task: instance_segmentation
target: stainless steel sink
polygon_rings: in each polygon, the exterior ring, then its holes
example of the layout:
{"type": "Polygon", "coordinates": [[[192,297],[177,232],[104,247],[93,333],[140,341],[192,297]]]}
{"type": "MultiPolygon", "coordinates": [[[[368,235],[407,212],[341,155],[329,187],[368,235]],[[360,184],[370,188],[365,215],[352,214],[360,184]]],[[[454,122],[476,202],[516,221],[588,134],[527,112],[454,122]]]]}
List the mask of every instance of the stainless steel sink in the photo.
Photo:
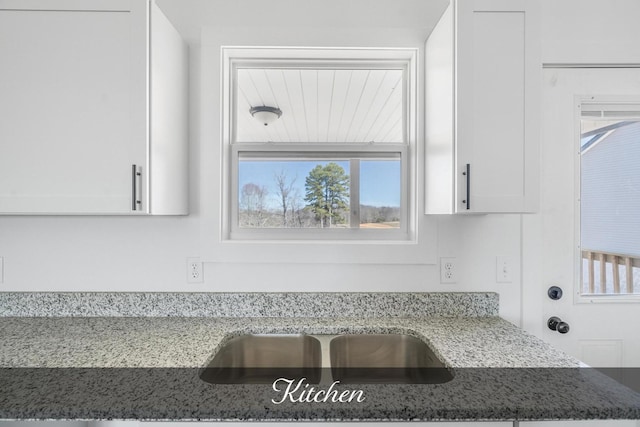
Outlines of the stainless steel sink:
{"type": "Polygon", "coordinates": [[[288,335],[268,334],[264,335],[250,334],[231,339],[217,352],[209,364],[201,372],[201,380],[216,384],[270,384],[278,378],[296,379],[305,378],[311,384],[339,382],[347,384],[387,383],[391,384],[432,383],[441,383],[449,381],[453,378],[452,374],[436,356],[426,343],[419,339],[405,334],[382,334],[314,335],[298,334],[288,335]]]}
{"type": "Polygon", "coordinates": [[[244,335],[229,340],[214,357],[207,367],[200,373],[200,378],[207,382],[219,384],[262,384],[271,383],[278,378],[305,378],[312,383],[318,383],[321,375],[321,349],[320,342],[312,336],[299,334],[293,335],[244,335]]]}
{"type": "Polygon", "coordinates": [[[427,345],[420,339],[404,334],[354,334],[338,336],[330,341],[330,361],[333,380],[338,380],[342,383],[441,383],[449,381],[453,378],[450,372],[427,345]]]}

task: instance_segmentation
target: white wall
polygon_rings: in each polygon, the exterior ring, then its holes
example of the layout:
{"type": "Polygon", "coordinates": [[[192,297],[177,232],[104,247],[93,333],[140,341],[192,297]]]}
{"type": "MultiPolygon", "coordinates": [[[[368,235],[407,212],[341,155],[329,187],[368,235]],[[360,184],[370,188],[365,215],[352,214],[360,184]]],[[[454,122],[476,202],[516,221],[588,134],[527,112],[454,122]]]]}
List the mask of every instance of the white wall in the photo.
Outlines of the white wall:
{"type": "MultiPolygon", "coordinates": [[[[536,219],[514,215],[490,215],[474,217],[436,217],[438,233],[438,256],[456,256],[460,271],[459,284],[439,285],[439,267],[433,265],[290,265],[284,259],[282,264],[233,264],[205,263],[205,283],[186,285],[186,258],[192,256],[208,257],[209,240],[215,238],[218,227],[214,184],[220,169],[213,156],[219,142],[219,86],[215,58],[219,58],[215,40],[210,38],[207,43],[191,48],[191,215],[187,217],[152,218],[102,217],[0,217],[0,257],[4,257],[3,291],[312,291],[500,291],[502,314],[517,324],[520,320],[520,294],[521,222],[536,219]],[[497,284],[495,280],[495,255],[510,255],[514,261],[513,284],[497,284]],[[213,87],[212,97],[201,97],[202,86],[213,87]],[[214,60],[205,68],[203,62],[214,60]]],[[[596,0],[541,0],[543,8],[543,62],[640,62],[640,51],[635,44],[640,38],[640,27],[631,25],[639,13],[640,3],[636,0],[612,0],[606,3],[596,0]]],[[[422,43],[413,32],[395,29],[394,33],[374,35],[369,42],[384,45],[422,43]]],[[[352,37],[363,36],[362,28],[328,32],[321,37],[323,45],[336,46],[352,37]]],[[[539,287],[535,280],[536,254],[528,252],[525,256],[530,269],[526,271],[530,287],[539,287]]],[[[259,40],[241,39],[248,33],[246,28],[236,28],[235,39],[224,42],[254,44],[259,40]]],[[[320,38],[319,29],[312,35],[300,31],[292,38],[303,44],[303,36],[320,38]]],[[[526,300],[528,306],[537,307],[533,297],[526,300]]],[[[284,29],[279,28],[273,32],[289,37],[284,29]]]]}
{"type": "MultiPolygon", "coordinates": [[[[258,259],[247,263],[216,263],[211,249],[219,234],[219,196],[220,166],[219,162],[220,126],[220,45],[251,45],[269,42],[262,36],[258,36],[249,28],[205,28],[201,47],[191,47],[190,176],[191,215],[187,217],[0,217],[0,256],[4,258],[4,282],[0,286],[3,291],[380,291],[497,291],[501,293],[502,314],[515,323],[520,322],[520,215],[489,215],[474,217],[433,217],[428,220],[435,223],[438,256],[458,257],[459,283],[446,285],[439,284],[439,266],[435,265],[289,264],[285,258],[281,264],[261,264],[258,259]],[[195,256],[204,259],[204,284],[186,284],[186,258],[195,256]],[[512,257],[513,263],[513,284],[496,284],[496,255],[512,257]]],[[[262,34],[272,34],[271,45],[286,45],[291,39],[302,45],[340,46],[346,44],[415,47],[423,47],[424,40],[419,32],[382,31],[309,29],[303,32],[298,29],[277,28],[270,32],[262,28],[262,34]]]]}
{"type": "Polygon", "coordinates": [[[542,24],[541,29],[543,50],[542,55],[543,63],[620,63],[640,63],[640,49],[638,45],[640,38],[640,27],[638,23],[640,16],[640,0],[540,0],[542,7],[542,24]]]}

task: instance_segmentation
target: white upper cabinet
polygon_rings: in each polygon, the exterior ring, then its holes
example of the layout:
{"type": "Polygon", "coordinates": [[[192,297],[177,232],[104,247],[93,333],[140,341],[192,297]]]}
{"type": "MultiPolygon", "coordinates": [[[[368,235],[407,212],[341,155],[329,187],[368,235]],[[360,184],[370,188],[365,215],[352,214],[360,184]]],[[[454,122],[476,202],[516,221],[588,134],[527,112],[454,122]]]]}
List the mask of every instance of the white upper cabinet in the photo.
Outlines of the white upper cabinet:
{"type": "Polygon", "coordinates": [[[540,64],[537,2],[524,0],[453,0],[426,43],[425,71],[426,75],[426,214],[534,212],[538,205],[539,123],[540,64]]]}
{"type": "Polygon", "coordinates": [[[0,214],[187,214],[187,50],[181,38],[153,1],[145,0],[0,0],[0,167],[0,214]]]}

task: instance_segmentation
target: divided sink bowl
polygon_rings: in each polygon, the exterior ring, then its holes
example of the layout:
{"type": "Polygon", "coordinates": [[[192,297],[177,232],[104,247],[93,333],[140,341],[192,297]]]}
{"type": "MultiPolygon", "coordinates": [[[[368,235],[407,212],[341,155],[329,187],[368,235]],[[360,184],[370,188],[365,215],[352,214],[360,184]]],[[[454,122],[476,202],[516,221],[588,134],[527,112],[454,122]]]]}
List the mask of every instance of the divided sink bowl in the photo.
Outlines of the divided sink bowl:
{"type": "Polygon", "coordinates": [[[247,334],[230,339],[214,356],[210,363],[201,372],[200,379],[213,384],[268,384],[279,378],[306,378],[309,383],[328,383],[339,381],[344,384],[410,384],[443,383],[453,379],[452,374],[436,356],[426,343],[415,337],[404,334],[347,334],[343,335],[299,334],[247,334]]]}

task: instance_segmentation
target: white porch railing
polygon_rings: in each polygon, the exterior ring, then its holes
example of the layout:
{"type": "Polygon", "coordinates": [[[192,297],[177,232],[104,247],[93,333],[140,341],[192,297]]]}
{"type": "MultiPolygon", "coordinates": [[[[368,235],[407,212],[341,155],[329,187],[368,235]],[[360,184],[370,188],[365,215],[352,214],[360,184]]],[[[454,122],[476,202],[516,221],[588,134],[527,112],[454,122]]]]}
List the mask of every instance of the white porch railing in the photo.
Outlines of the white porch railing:
{"type": "Polygon", "coordinates": [[[639,289],[634,289],[634,267],[640,269],[640,258],[628,255],[590,250],[582,250],[582,257],[586,262],[586,267],[588,280],[586,283],[586,291],[590,294],[633,294],[634,291],[640,293],[640,286],[635,286],[639,289]],[[612,275],[607,275],[607,264],[611,264],[611,271],[612,275]],[[621,268],[624,272],[624,283],[621,283],[621,268]],[[607,286],[608,276],[611,280],[611,286],[607,286]],[[597,265],[598,274],[596,277],[596,263],[597,265]]]}

